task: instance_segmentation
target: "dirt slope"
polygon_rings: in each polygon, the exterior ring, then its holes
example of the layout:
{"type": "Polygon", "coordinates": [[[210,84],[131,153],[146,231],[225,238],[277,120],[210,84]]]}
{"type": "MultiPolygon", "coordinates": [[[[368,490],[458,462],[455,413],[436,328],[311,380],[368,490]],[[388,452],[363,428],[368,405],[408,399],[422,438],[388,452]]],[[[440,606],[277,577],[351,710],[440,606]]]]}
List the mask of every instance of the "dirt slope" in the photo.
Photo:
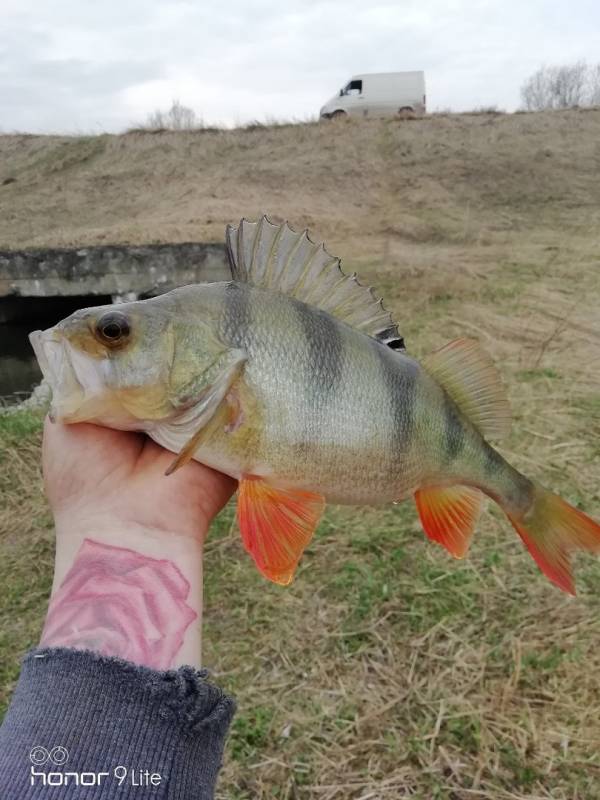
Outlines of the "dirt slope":
{"type": "Polygon", "coordinates": [[[98,243],[221,239],[225,222],[267,211],[313,229],[343,248],[348,238],[414,242],[488,242],[506,238],[506,233],[565,220],[576,206],[581,226],[597,221],[600,202],[600,141],[600,112],[596,111],[540,114],[435,116],[415,121],[373,121],[302,125],[217,132],[110,135],[83,137],[0,136],[0,179],[17,178],[0,189],[0,246],[61,245],[98,243]]]}

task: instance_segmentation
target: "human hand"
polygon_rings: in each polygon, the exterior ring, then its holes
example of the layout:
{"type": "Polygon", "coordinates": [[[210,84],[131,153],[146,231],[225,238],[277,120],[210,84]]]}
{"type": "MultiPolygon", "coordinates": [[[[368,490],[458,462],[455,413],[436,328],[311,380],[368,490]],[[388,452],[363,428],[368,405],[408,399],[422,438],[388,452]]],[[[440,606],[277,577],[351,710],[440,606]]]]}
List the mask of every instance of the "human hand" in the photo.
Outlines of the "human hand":
{"type": "Polygon", "coordinates": [[[164,670],[184,663],[200,666],[202,601],[202,548],[209,524],[234,491],[235,481],[194,461],[167,478],[164,473],[174,456],[141,434],[124,432],[87,424],[63,425],[46,422],[44,431],[43,464],[46,491],[55,520],[57,543],[55,573],[50,606],[41,642],[42,646],[63,646],[94,650],[164,670]]]}

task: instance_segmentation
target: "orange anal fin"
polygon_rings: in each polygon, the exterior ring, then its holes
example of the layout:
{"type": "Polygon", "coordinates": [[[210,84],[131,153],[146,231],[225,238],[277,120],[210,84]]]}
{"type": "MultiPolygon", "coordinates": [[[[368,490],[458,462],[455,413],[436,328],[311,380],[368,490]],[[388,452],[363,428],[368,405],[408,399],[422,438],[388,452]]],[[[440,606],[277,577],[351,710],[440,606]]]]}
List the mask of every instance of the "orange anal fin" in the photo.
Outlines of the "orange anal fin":
{"type": "Polygon", "coordinates": [[[325,500],[321,495],[302,490],[274,488],[261,479],[248,476],[240,480],[237,510],[238,521],[244,546],[253,558],[260,572],[271,581],[283,585],[290,583],[302,554],[312,537],[325,506],[325,500]]]}
{"type": "Polygon", "coordinates": [[[422,525],[427,536],[431,539],[441,544],[456,558],[463,558],[467,552],[474,529],[481,510],[483,496],[478,490],[467,486],[456,485],[444,487],[428,487],[415,492],[415,501],[422,525]]]}

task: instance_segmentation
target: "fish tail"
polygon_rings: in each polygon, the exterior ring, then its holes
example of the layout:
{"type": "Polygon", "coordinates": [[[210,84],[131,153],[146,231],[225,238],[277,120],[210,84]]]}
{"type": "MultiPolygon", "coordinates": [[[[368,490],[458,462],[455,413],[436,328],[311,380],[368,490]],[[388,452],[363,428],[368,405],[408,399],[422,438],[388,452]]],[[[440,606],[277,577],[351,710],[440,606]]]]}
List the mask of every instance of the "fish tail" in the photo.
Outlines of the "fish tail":
{"type": "Polygon", "coordinates": [[[570,553],[575,550],[600,551],[600,525],[556,495],[531,481],[511,466],[486,440],[507,433],[510,418],[507,400],[498,376],[490,361],[473,340],[460,339],[450,343],[424,360],[425,368],[444,390],[441,417],[444,421],[442,450],[446,463],[439,485],[421,487],[415,494],[416,505],[426,534],[444,546],[456,557],[465,556],[481,508],[482,494],[486,494],[502,508],[543,573],[563,591],[575,595],[575,585],[571,570],[570,553]],[[467,418],[475,430],[469,433],[457,411],[467,418]]]}
{"type": "Polygon", "coordinates": [[[415,501],[422,525],[428,537],[444,546],[455,558],[462,558],[466,554],[482,505],[483,494],[487,495],[501,507],[543,573],[562,590],[572,595],[576,594],[571,565],[571,552],[577,550],[600,552],[600,525],[588,516],[548,490],[530,481],[504,462],[506,466],[501,481],[492,488],[483,481],[477,486],[457,483],[450,486],[421,488],[415,494],[415,501]]]}
{"type": "Polygon", "coordinates": [[[572,574],[570,554],[572,550],[600,551],[600,525],[585,514],[569,504],[560,497],[538,485],[532,483],[531,502],[526,512],[516,513],[506,509],[507,516],[541,570],[549,579],[565,592],[575,595],[575,582],[572,574]]]}

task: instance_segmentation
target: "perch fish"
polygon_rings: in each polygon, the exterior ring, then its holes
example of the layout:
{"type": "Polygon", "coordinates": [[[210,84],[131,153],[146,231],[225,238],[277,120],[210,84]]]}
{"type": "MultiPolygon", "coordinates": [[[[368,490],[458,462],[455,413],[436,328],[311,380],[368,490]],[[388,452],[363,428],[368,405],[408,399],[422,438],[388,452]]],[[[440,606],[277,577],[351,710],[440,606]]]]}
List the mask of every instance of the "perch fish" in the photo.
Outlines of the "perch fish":
{"type": "Polygon", "coordinates": [[[373,292],[342,272],[339,260],[304,234],[264,218],[255,223],[244,220],[225,231],[232,277],[231,281],[185,286],[149,300],[79,310],[47,331],[35,331],[30,337],[41,368],[53,391],[51,416],[67,424],[85,421],[124,430],[141,430],[176,455],[169,473],[194,459],[238,479],[237,517],[244,545],[265,577],[280,584],[289,584],[327,502],[343,504],[383,504],[413,497],[425,533],[459,559],[466,554],[485,494],[501,507],[542,571],[565,592],[575,593],[569,555],[573,549],[600,550],[600,525],[515,469],[487,441],[507,435],[511,421],[508,403],[495,368],[474,340],[458,339],[419,362],[407,354],[395,323],[373,292]]]}

